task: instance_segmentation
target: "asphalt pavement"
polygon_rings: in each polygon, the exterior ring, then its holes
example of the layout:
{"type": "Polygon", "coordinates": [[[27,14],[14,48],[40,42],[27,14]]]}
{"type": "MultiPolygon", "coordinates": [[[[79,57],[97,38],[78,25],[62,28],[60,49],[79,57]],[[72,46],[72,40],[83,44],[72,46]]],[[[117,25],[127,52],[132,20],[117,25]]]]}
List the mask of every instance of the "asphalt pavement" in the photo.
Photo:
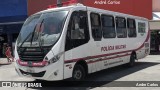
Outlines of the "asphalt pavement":
{"type": "MultiPolygon", "coordinates": [[[[45,81],[38,81],[40,83],[45,86],[43,86],[40,88],[36,88],[16,87],[1,87],[0,89],[3,90],[11,90],[9,89],[16,90],[60,90],[104,90],[148,90],[160,90],[160,55],[150,55],[145,58],[137,61],[135,66],[131,68],[123,67],[125,66],[120,66],[104,70],[88,75],[85,81],[75,84],[77,82],[68,82],[68,80],[58,81],[49,82],[45,81]],[[148,86],[147,87],[148,83],[153,86],[148,86]],[[47,85],[48,84],[51,86],[47,87],[47,85]]],[[[23,81],[35,83],[37,81],[33,79],[32,78],[20,77],[19,77],[14,68],[14,62],[7,64],[7,59],[5,58],[0,58],[0,81],[23,81]]]]}

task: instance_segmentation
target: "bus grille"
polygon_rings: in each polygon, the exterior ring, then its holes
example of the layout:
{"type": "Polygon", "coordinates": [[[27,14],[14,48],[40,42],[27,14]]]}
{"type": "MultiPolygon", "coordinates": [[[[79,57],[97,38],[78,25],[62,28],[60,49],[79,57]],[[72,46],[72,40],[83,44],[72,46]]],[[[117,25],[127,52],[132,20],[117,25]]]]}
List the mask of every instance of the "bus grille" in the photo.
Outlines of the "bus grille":
{"type": "Polygon", "coordinates": [[[36,62],[43,61],[45,54],[39,49],[34,49],[34,51],[30,49],[27,49],[23,50],[19,50],[18,55],[19,53],[20,60],[25,61],[35,61],[36,62]]]}

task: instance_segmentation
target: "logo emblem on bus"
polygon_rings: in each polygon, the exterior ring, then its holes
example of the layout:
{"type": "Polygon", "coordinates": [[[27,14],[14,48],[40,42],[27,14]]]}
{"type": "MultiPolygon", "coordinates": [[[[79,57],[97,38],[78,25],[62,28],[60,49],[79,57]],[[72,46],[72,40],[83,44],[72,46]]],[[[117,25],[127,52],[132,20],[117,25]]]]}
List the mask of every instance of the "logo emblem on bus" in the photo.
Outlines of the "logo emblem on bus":
{"type": "Polygon", "coordinates": [[[32,62],[28,62],[28,66],[32,66],[32,62]]]}
{"type": "Polygon", "coordinates": [[[36,51],[36,49],[27,49],[27,51],[36,51]]]}

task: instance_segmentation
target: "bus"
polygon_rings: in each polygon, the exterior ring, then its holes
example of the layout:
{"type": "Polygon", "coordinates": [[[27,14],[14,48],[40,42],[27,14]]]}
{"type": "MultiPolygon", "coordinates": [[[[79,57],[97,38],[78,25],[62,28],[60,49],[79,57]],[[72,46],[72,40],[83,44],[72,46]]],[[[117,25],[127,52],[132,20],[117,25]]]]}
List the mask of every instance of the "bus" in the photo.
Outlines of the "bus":
{"type": "Polygon", "coordinates": [[[136,61],[135,60],[143,58],[147,56],[150,52],[150,36],[148,22],[146,18],[125,14],[117,12],[90,7],[78,3],[78,4],[68,6],[52,8],[45,10],[39,12],[30,16],[24,23],[21,30],[16,42],[15,47],[15,69],[19,75],[36,79],[51,81],[63,80],[64,79],[71,78],[78,81],[84,79],[86,75],[92,73],[105,69],[113,67],[124,64],[126,64],[129,66],[134,66],[136,61]]]}

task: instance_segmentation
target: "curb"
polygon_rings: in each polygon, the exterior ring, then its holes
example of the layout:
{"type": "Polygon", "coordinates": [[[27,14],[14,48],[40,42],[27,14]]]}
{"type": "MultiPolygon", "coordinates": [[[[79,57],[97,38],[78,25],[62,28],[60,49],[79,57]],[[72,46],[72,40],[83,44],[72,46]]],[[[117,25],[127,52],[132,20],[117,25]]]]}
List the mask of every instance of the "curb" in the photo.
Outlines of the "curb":
{"type": "Polygon", "coordinates": [[[0,65],[9,65],[13,63],[11,62],[7,62],[9,63],[0,63],[0,65]]]}
{"type": "Polygon", "coordinates": [[[12,62],[8,62],[7,58],[0,58],[0,65],[8,65],[12,64],[12,62]]]}

